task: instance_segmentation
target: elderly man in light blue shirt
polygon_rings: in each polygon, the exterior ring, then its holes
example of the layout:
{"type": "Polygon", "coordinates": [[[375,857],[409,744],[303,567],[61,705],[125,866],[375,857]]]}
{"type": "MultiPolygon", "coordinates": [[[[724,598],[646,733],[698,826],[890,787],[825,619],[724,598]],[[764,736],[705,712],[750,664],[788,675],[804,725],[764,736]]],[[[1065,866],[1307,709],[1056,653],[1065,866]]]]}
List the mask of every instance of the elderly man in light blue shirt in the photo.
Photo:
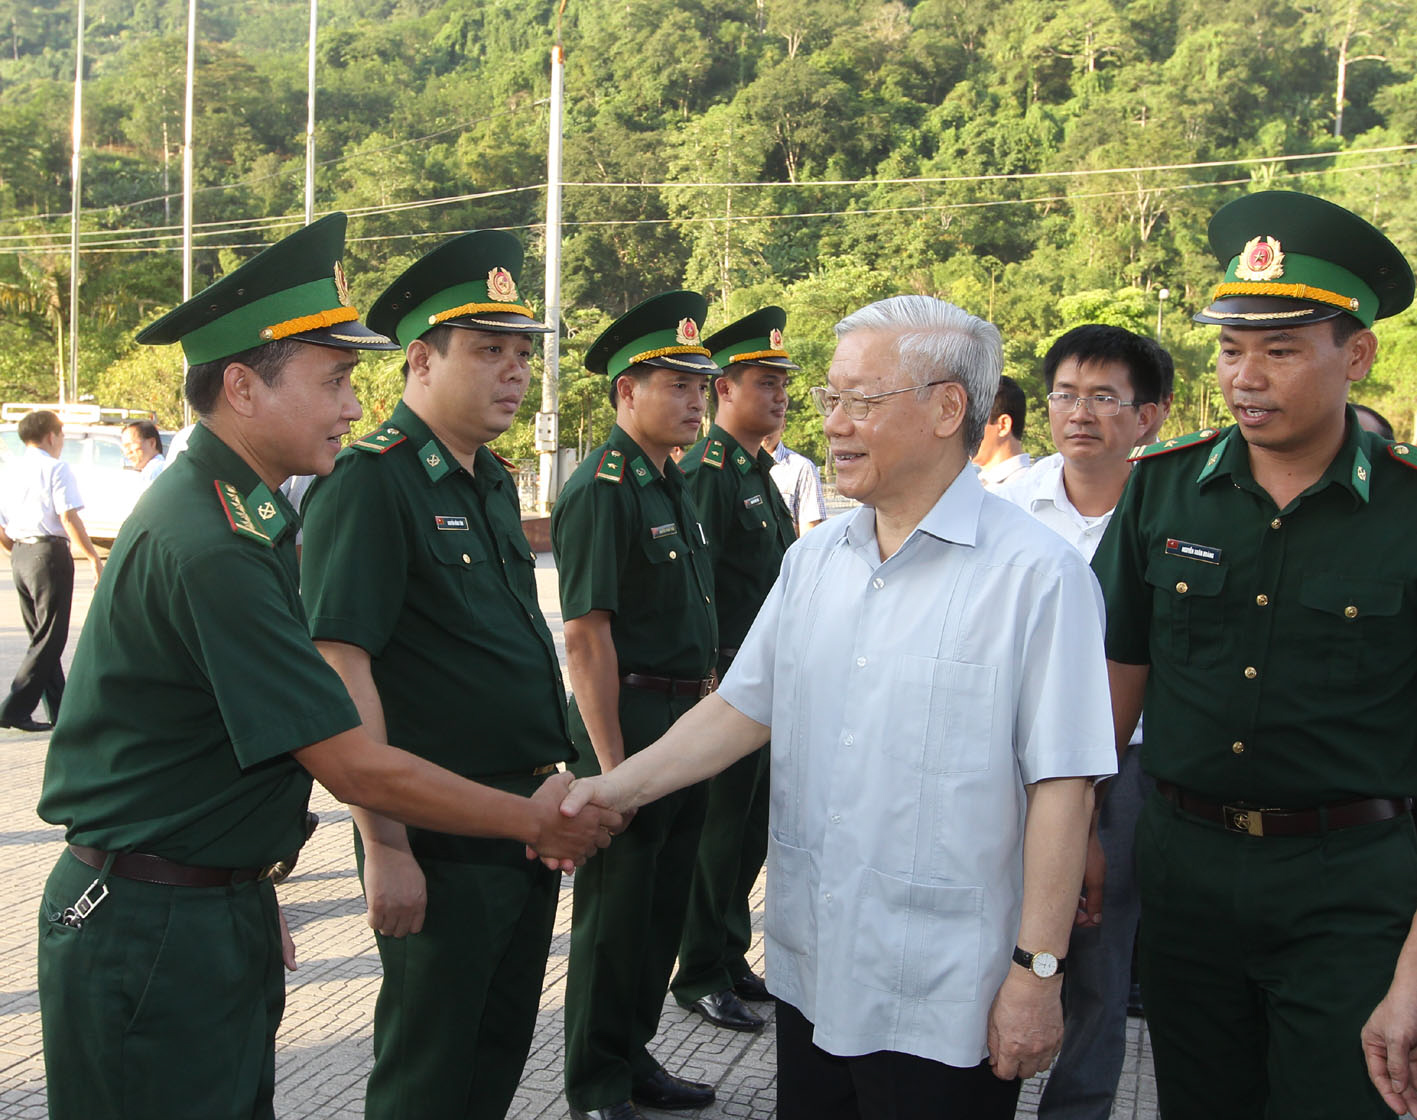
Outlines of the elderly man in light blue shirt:
{"type": "Polygon", "coordinates": [[[657,743],[602,777],[575,785],[565,811],[591,800],[630,808],[709,775],[772,738],[772,797],[766,926],[768,987],[778,998],[780,1120],[884,1115],[1011,1118],[1021,1079],[1048,1067],[1061,1039],[1060,975],[1078,902],[1094,778],[1115,766],[1099,590],[1080,554],[1025,513],[985,492],[967,463],[986,421],[1003,360],[997,329],[940,300],[908,295],[874,304],[843,320],[827,386],[814,389],[843,492],[864,506],[795,544],[719,692],[702,701],[657,743]]]}

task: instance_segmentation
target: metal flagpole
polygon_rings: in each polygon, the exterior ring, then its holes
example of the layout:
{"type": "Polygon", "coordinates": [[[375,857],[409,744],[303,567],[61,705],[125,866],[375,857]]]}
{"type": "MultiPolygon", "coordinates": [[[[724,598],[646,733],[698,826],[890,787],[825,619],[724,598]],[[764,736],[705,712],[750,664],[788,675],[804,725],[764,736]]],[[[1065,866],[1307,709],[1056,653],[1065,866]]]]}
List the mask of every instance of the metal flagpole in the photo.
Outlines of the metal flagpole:
{"type": "Polygon", "coordinates": [[[539,513],[547,514],[560,491],[558,389],[559,363],[562,173],[562,109],[565,54],[561,43],[561,17],[567,0],[561,0],[557,14],[556,41],[551,52],[551,83],[548,151],[545,274],[546,324],[553,329],[545,337],[541,411],[536,415],[535,446],[540,455],[539,488],[539,513]]]}
{"type": "Polygon", "coordinates": [[[310,17],[308,51],[308,73],[307,77],[308,95],[306,150],[305,204],[305,222],[308,226],[313,220],[315,133],[316,79],[316,45],[318,0],[310,0],[310,17]]]}
{"type": "Polygon", "coordinates": [[[71,184],[71,228],[69,314],[69,361],[67,394],[62,369],[59,387],[60,404],[78,400],[78,299],[80,276],[79,251],[79,232],[81,193],[82,96],[84,57],[85,1],[78,0],[77,13],[75,83],[73,103],[71,184]]]}
{"type": "MultiPolygon", "coordinates": [[[[182,216],[183,244],[183,279],[182,298],[184,303],[192,296],[192,233],[193,211],[193,130],[197,0],[189,0],[183,158],[183,193],[182,216]]],[[[191,411],[184,394],[183,411],[185,425],[192,423],[191,411]]],[[[184,355],[183,364],[184,385],[188,364],[184,355]]]]}

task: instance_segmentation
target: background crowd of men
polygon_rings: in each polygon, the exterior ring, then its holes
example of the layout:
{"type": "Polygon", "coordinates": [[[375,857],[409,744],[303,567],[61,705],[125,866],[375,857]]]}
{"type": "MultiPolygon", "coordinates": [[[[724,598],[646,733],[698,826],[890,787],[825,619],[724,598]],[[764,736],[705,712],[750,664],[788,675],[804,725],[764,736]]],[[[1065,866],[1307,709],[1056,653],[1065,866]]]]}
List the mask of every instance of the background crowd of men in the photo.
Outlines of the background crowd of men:
{"type": "MultiPolygon", "coordinates": [[[[860,507],[827,521],[816,468],[780,444],[794,363],[781,309],[767,306],[702,337],[708,304],[695,292],[663,292],[625,313],[587,351],[616,411],[616,424],[570,478],[551,517],[571,696],[540,608],[513,478],[489,445],[514,422],[541,324],[519,290],[523,250],[512,235],[482,230],[449,240],[407,268],[358,320],[341,273],[342,214],[294,233],[140,333],[142,343],[182,343],[197,429],[135,508],[99,582],[47,760],[40,815],[67,830],[40,912],[39,985],[52,1116],[270,1117],[288,940],[273,890],[304,842],[312,779],[354,806],[356,857],[383,968],[365,1113],[369,1117],[505,1117],[530,1048],[562,872],[577,869],[565,1003],[565,1091],[572,1118],[617,1120],[708,1105],[715,1089],[665,1070],[650,1051],[666,997],[724,1030],[760,1031],[763,1001],[775,998],[781,1119],[1012,1117],[1022,1079],[1052,1068],[1040,1115],[1106,1118],[1121,1070],[1133,951],[1136,944],[1164,1118],[1379,1117],[1417,1106],[1417,837],[1411,814],[1417,754],[1417,453],[1346,404],[1377,352],[1372,323],[1412,302],[1412,269],[1379,230],[1312,196],[1264,191],[1229,203],[1211,220],[1211,244],[1227,273],[1198,320],[1220,326],[1219,384],[1237,424],[1154,443],[1172,404],[1174,367],[1158,344],[1118,327],[1085,324],[1059,337],[1042,360],[1053,454],[1033,463],[1022,449],[1026,406],[994,326],[938,298],[898,295],[845,317],[826,379],[806,394],[822,416],[840,493],[860,507]],[[360,349],[403,351],[405,392],[391,416],[339,449],[361,413],[348,384],[360,349]],[[766,861],[765,978],[749,970],[749,891],[766,861]],[[297,514],[280,487],[292,475],[316,475],[297,514]]],[[[50,421],[34,413],[22,467],[54,518],[24,522],[7,496],[3,515],[22,597],[37,601],[22,548],[85,542],[50,421]]],[[[11,691],[4,721],[22,728],[42,696],[55,716],[63,678],[43,650],[11,691]]],[[[135,468],[160,460],[161,444],[137,425],[124,438],[135,468]]]]}

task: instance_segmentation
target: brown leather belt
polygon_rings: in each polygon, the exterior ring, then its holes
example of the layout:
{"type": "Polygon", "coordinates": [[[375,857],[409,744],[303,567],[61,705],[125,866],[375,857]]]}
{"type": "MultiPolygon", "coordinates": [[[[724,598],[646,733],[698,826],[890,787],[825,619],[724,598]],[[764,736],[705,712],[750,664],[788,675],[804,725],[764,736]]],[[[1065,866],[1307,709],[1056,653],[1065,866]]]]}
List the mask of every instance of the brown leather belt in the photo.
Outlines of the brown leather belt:
{"type": "MultiPolygon", "coordinates": [[[[278,863],[263,868],[225,869],[180,864],[155,855],[140,853],[119,853],[114,857],[109,873],[120,878],[160,885],[191,887],[211,887],[235,885],[267,877],[275,873],[278,863]]],[[[92,868],[102,870],[110,853],[88,846],[69,844],[69,849],[78,860],[92,868]]]]}
{"type": "Polygon", "coordinates": [[[713,677],[698,679],[679,679],[634,673],[629,673],[621,676],[621,683],[633,687],[665,693],[674,696],[694,696],[702,699],[714,690],[714,681],[713,677]]]}
{"type": "Polygon", "coordinates": [[[1336,802],[1314,808],[1300,809],[1265,808],[1216,803],[1196,796],[1166,781],[1156,781],[1156,791],[1184,812],[1233,831],[1255,836],[1313,836],[1328,830],[1341,829],[1390,819],[1412,812],[1412,801],[1408,798],[1365,798],[1336,802]]]}

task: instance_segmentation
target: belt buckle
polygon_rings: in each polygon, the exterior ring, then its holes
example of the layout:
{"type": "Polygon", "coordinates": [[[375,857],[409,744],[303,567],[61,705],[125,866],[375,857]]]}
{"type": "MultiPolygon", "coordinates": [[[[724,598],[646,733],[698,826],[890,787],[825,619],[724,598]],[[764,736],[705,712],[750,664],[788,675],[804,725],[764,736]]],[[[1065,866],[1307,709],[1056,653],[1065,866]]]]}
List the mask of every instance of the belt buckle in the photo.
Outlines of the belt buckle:
{"type": "Polygon", "coordinates": [[[1230,831],[1256,836],[1263,836],[1263,810],[1224,805],[1222,809],[1224,817],[1224,827],[1230,831]]]}
{"type": "Polygon", "coordinates": [[[714,681],[712,677],[702,678],[699,683],[698,699],[702,699],[710,695],[714,690],[714,681]]]}

